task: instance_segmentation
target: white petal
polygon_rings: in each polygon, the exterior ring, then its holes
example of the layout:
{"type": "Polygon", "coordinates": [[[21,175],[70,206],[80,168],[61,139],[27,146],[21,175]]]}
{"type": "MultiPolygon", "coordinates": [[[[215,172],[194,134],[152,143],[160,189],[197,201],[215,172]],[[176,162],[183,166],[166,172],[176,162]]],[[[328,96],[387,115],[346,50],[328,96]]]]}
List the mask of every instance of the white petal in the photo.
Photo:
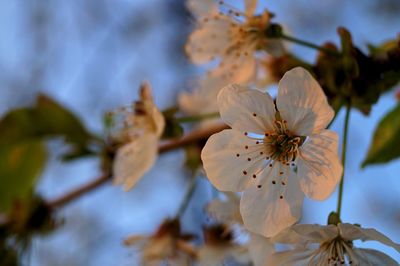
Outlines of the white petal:
{"type": "Polygon", "coordinates": [[[259,155],[259,150],[263,148],[260,144],[255,144],[255,141],[247,137],[242,133],[235,130],[225,130],[211,136],[204,147],[201,154],[203,165],[209,180],[216,188],[222,191],[242,191],[254,182],[252,174],[263,165],[263,160],[256,160],[259,155]],[[251,161],[247,160],[251,157],[251,161]]]}
{"type": "MultiPolygon", "coordinates": [[[[311,243],[322,243],[327,242],[337,237],[339,234],[338,228],[334,225],[329,225],[325,226],[314,224],[298,224],[300,225],[296,225],[292,226],[292,230],[296,233],[301,237],[303,242],[308,244],[311,243]]],[[[286,243],[288,242],[284,242],[278,241],[282,243],[286,243]]],[[[296,243],[291,242],[294,244],[296,243]]]]}
{"type": "Polygon", "coordinates": [[[242,218],[240,214],[239,205],[239,199],[236,195],[238,201],[227,200],[223,201],[219,199],[216,199],[210,202],[207,206],[207,212],[219,222],[229,224],[235,223],[239,224],[243,224],[242,218]]]}
{"type": "Polygon", "coordinates": [[[256,10],[257,6],[257,4],[258,0],[244,0],[245,6],[245,12],[247,16],[253,16],[256,10]]]}
{"type": "Polygon", "coordinates": [[[256,82],[257,68],[257,62],[256,58],[252,55],[253,51],[250,51],[248,56],[242,54],[238,56],[234,54],[231,54],[223,57],[221,62],[216,69],[212,70],[210,74],[220,77],[224,81],[225,85],[233,83],[244,84],[251,84],[256,82]]]}
{"type": "Polygon", "coordinates": [[[332,131],[324,130],[320,135],[311,135],[299,149],[298,170],[298,175],[300,179],[300,185],[305,194],[309,197],[316,200],[323,200],[330,196],[335,189],[337,184],[339,181],[342,174],[343,168],[337,154],[338,144],[338,135],[332,131]]]}
{"type": "Polygon", "coordinates": [[[207,77],[197,80],[196,84],[196,88],[193,92],[189,93],[184,93],[180,94],[178,99],[180,110],[188,114],[192,115],[205,114],[209,113],[218,112],[217,97],[220,90],[227,84],[219,77],[209,75],[205,76],[207,77]]]}
{"type": "Polygon", "coordinates": [[[338,236],[338,230],[336,226],[331,225],[325,226],[314,224],[298,224],[290,227],[284,230],[280,233],[272,238],[271,240],[276,243],[286,244],[303,245],[307,245],[311,243],[322,243],[330,240],[338,236]]]}
{"type": "MultiPolygon", "coordinates": [[[[267,257],[266,264],[263,265],[266,266],[316,266],[318,265],[312,264],[308,264],[310,263],[310,259],[312,256],[313,250],[303,249],[296,249],[294,250],[286,251],[273,253],[271,256],[267,257]]],[[[317,266],[321,266],[323,265],[319,265],[317,266]]]]}
{"type": "Polygon", "coordinates": [[[210,14],[217,13],[218,11],[218,7],[215,2],[214,0],[186,0],[186,5],[188,9],[195,17],[200,18],[210,14]]]}
{"type": "Polygon", "coordinates": [[[214,104],[212,100],[213,99],[209,99],[208,96],[202,96],[195,91],[191,93],[184,92],[179,95],[178,102],[180,110],[187,114],[192,115],[206,114],[209,113],[216,112],[219,110],[214,97],[214,104]]]}
{"type": "Polygon", "coordinates": [[[264,135],[264,133],[273,129],[273,122],[275,118],[275,105],[270,95],[256,90],[251,90],[247,87],[233,84],[235,85],[230,85],[222,89],[218,95],[218,103],[222,120],[235,129],[245,132],[251,132],[264,135]]]}
{"type": "Polygon", "coordinates": [[[208,62],[212,60],[216,57],[222,55],[231,43],[230,36],[230,29],[232,21],[229,17],[221,15],[215,15],[215,16],[204,18],[208,22],[203,22],[189,37],[187,42],[185,46],[185,50],[187,54],[193,63],[200,64],[208,62]]]}
{"type": "Polygon", "coordinates": [[[277,101],[277,106],[282,118],[286,120],[290,131],[297,135],[307,136],[319,132],[327,126],[334,116],[334,112],[328,103],[325,95],[322,89],[316,80],[311,75],[308,71],[300,67],[297,67],[285,73],[285,74],[279,83],[279,87],[277,101]]]}
{"type": "Polygon", "coordinates": [[[390,239],[381,233],[374,229],[370,228],[361,228],[361,227],[346,223],[342,224],[338,224],[342,237],[349,240],[355,240],[359,239],[363,241],[377,241],[385,245],[392,247],[398,251],[399,253],[400,251],[400,244],[396,244],[390,239]]]}
{"type": "Polygon", "coordinates": [[[393,259],[389,256],[379,251],[371,249],[360,249],[354,248],[353,251],[356,257],[357,261],[358,264],[354,265],[366,266],[398,266],[399,264],[393,259]]]}
{"type": "Polygon", "coordinates": [[[152,116],[155,127],[156,134],[158,138],[161,137],[161,136],[164,131],[165,125],[165,121],[164,117],[161,112],[160,112],[156,106],[154,106],[152,110],[152,116]]]}
{"type": "Polygon", "coordinates": [[[152,167],[155,162],[157,156],[158,148],[158,137],[153,134],[147,134],[123,146],[118,150],[114,160],[113,168],[114,184],[124,184],[124,188],[126,191],[131,189],[144,174],[152,167]]]}
{"type": "Polygon", "coordinates": [[[282,186],[278,178],[280,169],[279,167],[273,167],[279,169],[270,175],[271,179],[264,179],[261,189],[255,185],[254,185],[245,190],[243,193],[240,204],[240,209],[245,227],[249,230],[267,237],[271,237],[277,234],[284,229],[297,222],[301,215],[303,201],[304,195],[299,188],[297,181],[293,173],[286,181],[286,185],[282,186]],[[275,185],[270,181],[276,178],[275,185]]]}
{"type": "Polygon", "coordinates": [[[249,258],[246,254],[247,253],[245,248],[241,246],[232,244],[227,244],[225,245],[206,245],[200,248],[198,254],[198,261],[200,266],[217,266],[224,265],[224,261],[229,258],[234,259],[238,262],[248,262],[249,258]]]}
{"type": "Polygon", "coordinates": [[[198,260],[199,266],[218,266],[223,265],[223,263],[228,254],[227,250],[223,248],[220,248],[208,245],[207,245],[200,247],[198,251],[198,260]]]}
{"type": "Polygon", "coordinates": [[[249,252],[253,262],[254,266],[267,266],[267,257],[271,255],[271,254],[275,252],[275,249],[273,244],[269,239],[257,234],[250,233],[249,252]]]}

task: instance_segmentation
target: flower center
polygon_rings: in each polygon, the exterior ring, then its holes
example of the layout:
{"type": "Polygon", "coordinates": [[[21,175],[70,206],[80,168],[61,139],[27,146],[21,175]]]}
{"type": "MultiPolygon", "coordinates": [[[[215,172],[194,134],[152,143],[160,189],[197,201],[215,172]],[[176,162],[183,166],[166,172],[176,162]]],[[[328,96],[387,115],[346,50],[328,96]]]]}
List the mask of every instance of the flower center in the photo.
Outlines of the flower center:
{"type": "Polygon", "coordinates": [[[352,250],[353,245],[351,241],[347,241],[339,236],[331,241],[323,243],[317,251],[315,255],[319,254],[320,255],[319,259],[321,263],[328,265],[343,265],[346,263],[353,266],[356,261],[352,259],[353,255],[352,250]]]}
{"type": "Polygon", "coordinates": [[[291,134],[287,128],[285,120],[277,120],[274,122],[275,126],[275,131],[265,133],[264,141],[264,145],[266,149],[267,154],[273,159],[279,161],[283,163],[287,163],[295,161],[297,157],[298,153],[298,148],[304,143],[305,137],[298,136],[291,134]]]}

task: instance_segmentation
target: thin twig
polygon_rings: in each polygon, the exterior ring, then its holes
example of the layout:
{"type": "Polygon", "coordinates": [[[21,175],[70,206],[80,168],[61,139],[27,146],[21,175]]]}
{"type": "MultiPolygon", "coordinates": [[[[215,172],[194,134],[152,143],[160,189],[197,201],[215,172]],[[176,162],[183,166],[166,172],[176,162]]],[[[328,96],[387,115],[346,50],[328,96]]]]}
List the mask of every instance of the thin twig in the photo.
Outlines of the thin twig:
{"type": "MultiPolygon", "coordinates": [[[[160,143],[159,148],[159,154],[171,151],[197,142],[202,140],[206,140],[211,135],[221,131],[228,128],[228,126],[224,124],[219,124],[207,128],[195,130],[181,138],[168,141],[160,143]]],[[[58,208],[63,206],[93,190],[98,187],[107,182],[111,180],[111,176],[107,174],[103,174],[98,178],[71,191],[60,197],[50,201],[46,204],[51,208],[58,208]]]]}

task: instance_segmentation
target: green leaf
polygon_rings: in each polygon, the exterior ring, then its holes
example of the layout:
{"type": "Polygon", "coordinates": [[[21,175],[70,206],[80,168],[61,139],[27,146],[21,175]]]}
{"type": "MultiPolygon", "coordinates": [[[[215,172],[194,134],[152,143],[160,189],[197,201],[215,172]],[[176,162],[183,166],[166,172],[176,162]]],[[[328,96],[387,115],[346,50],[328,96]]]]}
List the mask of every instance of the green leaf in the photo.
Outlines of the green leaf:
{"type": "Polygon", "coordinates": [[[400,157],[400,103],[395,108],[386,115],[380,122],[374,134],[373,140],[368,152],[366,159],[362,162],[362,167],[372,164],[385,163],[390,161],[396,158],[400,157]]]}
{"type": "Polygon", "coordinates": [[[63,137],[65,141],[72,145],[71,157],[82,154],[87,155],[90,142],[95,139],[85,128],[77,117],[59,104],[44,95],[39,95],[36,106],[27,108],[21,108],[8,112],[0,122],[0,146],[12,143],[17,143],[24,140],[29,140],[41,138],[58,137],[63,137]]]}
{"type": "Polygon", "coordinates": [[[37,178],[41,173],[45,165],[47,156],[46,148],[42,141],[34,140],[30,140],[1,146],[0,151],[0,212],[8,212],[14,203],[26,200],[30,197],[34,187],[37,178]]]}

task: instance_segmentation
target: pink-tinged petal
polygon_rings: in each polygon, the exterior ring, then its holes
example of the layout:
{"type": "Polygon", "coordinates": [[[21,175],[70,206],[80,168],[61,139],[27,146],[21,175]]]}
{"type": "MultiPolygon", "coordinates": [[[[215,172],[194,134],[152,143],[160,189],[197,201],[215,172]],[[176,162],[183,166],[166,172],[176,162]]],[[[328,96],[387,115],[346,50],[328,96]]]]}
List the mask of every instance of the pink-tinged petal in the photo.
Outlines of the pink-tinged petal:
{"type": "Polygon", "coordinates": [[[267,258],[275,252],[275,248],[273,243],[269,239],[257,234],[251,233],[250,234],[250,241],[248,245],[248,251],[249,249],[250,256],[253,262],[254,266],[267,266],[267,258]]]}
{"type": "Polygon", "coordinates": [[[296,178],[294,174],[290,175],[285,181],[284,186],[278,178],[278,173],[272,173],[269,180],[263,178],[263,183],[259,185],[254,185],[245,190],[243,193],[240,204],[240,209],[245,227],[252,232],[260,234],[266,237],[273,237],[286,228],[298,221],[301,216],[302,207],[304,195],[300,189],[296,178]]]}
{"type": "Polygon", "coordinates": [[[240,199],[236,193],[230,192],[226,192],[227,198],[226,200],[216,199],[212,200],[207,206],[206,209],[210,216],[214,218],[219,222],[227,224],[238,224],[242,225],[243,221],[239,209],[240,199]]]}
{"type": "Polygon", "coordinates": [[[230,29],[232,21],[229,17],[222,15],[215,15],[213,16],[204,18],[203,21],[195,31],[190,35],[186,44],[185,49],[186,53],[192,62],[196,64],[200,64],[208,62],[214,59],[219,56],[223,55],[231,43],[230,34],[230,29]]]}
{"type": "Polygon", "coordinates": [[[125,191],[130,190],[147,171],[152,167],[156,160],[158,151],[158,137],[154,134],[147,134],[123,146],[118,150],[114,161],[113,168],[114,184],[124,184],[125,191]]]}
{"type": "Polygon", "coordinates": [[[346,223],[344,224],[339,224],[338,226],[342,236],[346,239],[351,240],[355,240],[359,239],[363,241],[377,241],[383,244],[391,247],[395,249],[399,252],[400,252],[400,244],[395,243],[390,239],[381,233],[374,229],[370,228],[363,228],[350,224],[346,223]]]}
{"type": "Polygon", "coordinates": [[[252,90],[244,86],[234,84],[223,88],[218,95],[218,103],[222,120],[234,129],[245,132],[251,132],[264,135],[268,131],[273,130],[273,122],[275,118],[275,105],[270,95],[256,90],[252,90]]]}
{"type": "Polygon", "coordinates": [[[302,242],[309,244],[310,243],[322,243],[327,242],[337,237],[339,234],[338,228],[334,225],[329,225],[325,226],[314,224],[298,224],[300,225],[296,225],[292,226],[292,230],[296,233],[302,238],[302,242]]]}
{"type": "Polygon", "coordinates": [[[297,135],[308,136],[315,133],[319,133],[321,130],[325,129],[334,116],[334,112],[328,103],[325,95],[322,89],[316,80],[311,75],[308,71],[300,67],[297,67],[285,73],[285,74],[279,83],[279,87],[277,101],[277,107],[283,119],[287,121],[289,129],[292,133],[297,135]]]}
{"type": "Polygon", "coordinates": [[[332,131],[324,130],[318,135],[311,135],[299,149],[299,159],[297,160],[298,172],[301,187],[305,194],[309,197],[316,200],[323,200],[330,196],[335,189],[337,184],[339,181],[342,174],[343,168],[338,157],[338,135],[332,131]]]}
{"type": "Polygon", "coordinates": [[[296,244],[294,245],[301,244],[306,245],[312,243],[321,243],[326,242],[338,236],[339,233],[337,227],[333,225],[324,226],[315,224],[298,224],[290,227],[284,230],[280,233],[272,238],[272,241],[276,243],[289,244],[296,244]]]}
{"type": "Polygon", "coordinates": [[[217,14],[218,12],[218,6],[215,2],[215,0],[204,0],[198,1],[200,0],[186,0],[186,5],[188,9],[195,17],[199,19],[208,15],[213,14],[217,14]]]}
{"type": "Polygon", "coordinates": [[[257,4],[258,0],[244,0],[245,6],[245,11],[246,15],[250,17],[253,16],[254,16],[255,10],[256,12],[257,4]]]}
{"type": "Polygon", "coordinates": [[[257,62],[256,58],[252,54],[252,50],[245,55],[244,53],[238,56],[234,54],[227,55],[223,57],[221,62],[218,67],[211,71],[211,75],[219,77],[224,81],[225,85],[232,84],[230,83],[246,84],[255,83],[256,79],[257,71],[257,62]]]}
{"type": "MultiPolygon", "coordinates": [[[[318,266],[310,262],[310,260],[313,255],[314,250],[302,249],[294,249],[294,250],[278,252],[272,254],[271,256],[267,257],[266,262],[263,266],[305,266],[305,265],[309,266],[318,266]]],[[[319,266],[323,266],[321,265],[317,265],[319,266]]]]}
{"type": "Polygon", "coordinates": [[[208,178],[213,185],[218,189],[222,191],[242,191],[255,182],[253,181],[252,175],[256,170],[262,167],[264,155],[260,157],[260,150],[263,148],[261,144],[256,144],[256,141],[245,136],[244,133],[231,129],[229,130],[223,130],[223,131],[213,135],[209,138],[201,153],[202,162],[208,178]]]}
{"type": "Polygon", "coordinates": [[[394,259],[387,255],[379,251],[371,249],[362,249],[354,248],[353,251],[355,257],[354,259],[358,261],[352,263],[352,265],[373,266],[398,266],[399,264],[394,259]]]}

